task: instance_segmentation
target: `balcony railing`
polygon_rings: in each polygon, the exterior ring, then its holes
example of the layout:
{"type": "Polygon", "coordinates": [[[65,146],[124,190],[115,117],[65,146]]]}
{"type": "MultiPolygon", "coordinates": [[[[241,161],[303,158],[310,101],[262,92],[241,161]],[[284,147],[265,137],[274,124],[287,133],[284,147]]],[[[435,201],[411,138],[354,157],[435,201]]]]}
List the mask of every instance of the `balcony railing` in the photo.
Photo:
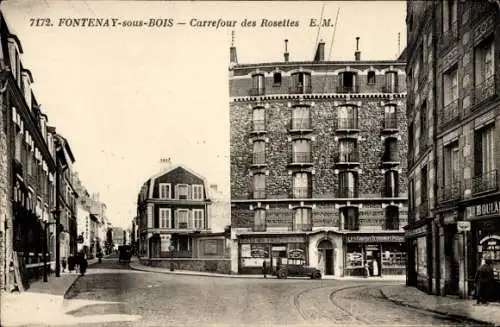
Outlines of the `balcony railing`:
{"type": "Polygon", "coordinates": [[[385,130],[396,130],[399,128],[398,124],[398,120],[396,117],[390,118],[386,117],[382,122],[382,129],[385,130]]]}
{"type": "Polygon", "coordinates": [[[460,182],[456,182],[454,183],[450,183],[445,185],[441,188],[439,190],[438,194],[438,198],[439,202],[444,202],[458,200],[461,198],[461,184],[460,182]]]}
{"type": "Polygon", "coordinates": [[[444,106],[441,112],[441,124],[445,124],[454,120],[458,118],[459,117],[459,113],[458,100],[455,100],[444,106]]]}
{"type": "Polygon", "coordinates": [[[427,218],[429,214],[429,205],[427,199],[426,199],[419,205],[419,209],[420,219],[427,218]]]}
{"type": "Polygon", "coordinates": [[[472,194],[482,193],[485,192],[496,191],[498,188],[497,170],[492,170],[481,175],[475,176],[472,180],[472,194]]]}
{"type": "Polygon", "coordinates": [[[338,86],[337,89],[337,93],[357,93],[359,92],[359,88],[357,85],[354,85],[350,86],[338,86]]]}
{"type": "Polygon", "coordinates": [[[382,92],[385,93],[398,93],[399,91],[399,89],[397,85],[395,85],[387,86],[387,85],[382,87],[382,92]]]}
{"type": "Polygon", "coordinates": [[[290,228],[291,231],[311,231],[312,229],[312,224],[310,223],[306,224],[292,224],[290,228]]]}
{"type": "Polygon", "coordinates": [[[297,164],[308,164],[312,163],[312,159],[311,152],[293,152],[292,155],[292,163],[297,164]]]}
{"type": "Polygon", "coordinates": [[[252,164],[255,165],[262,165],[266,164],[266,157],[265,152],[255,152],[257,153],[253,153],[252,164]]]}
{"type": "Polygon", "coordinates": [[[487,99],[492,96],[496,94],[495,76],[494,77],[494,74],[475,86],[475,104],[479,104],[487,99]]]}
{"type": "Polygon", "coordinates": [[[338,118],[336,122],[336,130],[341,130],[358,129],[358,119],[354,118],[338,118]]]}
{"type": "Polygon", "coordinates": [[[292,191],[293,197],[294,198],[310,198],[311,196],[310,188],[308,187],[293,187],[293,193],[292,191]]]}
{"type": "Polygon", "coordinates": [[[292,130],[310,130],[311,128],[311,119],[309,118],[304,117],[302,118],[292,118],[290,124],[291,131],[292,130]]]}
{"type": "Polygon", "coordinates": [[[254,188],[253,193],[253,198],[256,199],[262,199],[266,197],[266,192],[265,188],[254,188]]]}
{"type": "Polygon", "coordinates": [[[339,163],[358,163],[359,161],[359,155],[357,151],[356,152],[348,153],[339,153],[336,162],[339,163]]]}
{"type": "Polygon", "coordinates": [[[252,231],[255,232],[265,232],[266,230],[266,225],[260,224],[258,225],[256,225],[252,226],[252,231]]]}
{"type": "Polygon", "coordinates": [[[262,132],[266,131],[265,120],[253,120],[252,129],[253,132],[262,132]]]}
{"type": "Polygon", "coordinates": [[[307,86],[301,85],[294,85],[296,86],[291,86],[289,89],[289,93],[292,94],[308,94],[312,93],[312,89],[311,85],[305,85],[307,86]]]}
{"type": "Polygon", "coordinates": [[[265,93],[265,88],[261,87],[262,88],[251,88],[249,92],[251,96],[257,96],[264,95],[265,93]]]}
{"type": "Polygon", "coordinates": [[[337,191],[337,196],[340,198],[357,198],[359,193],[358,192],[358,187],[340,187],[337,191]]]}

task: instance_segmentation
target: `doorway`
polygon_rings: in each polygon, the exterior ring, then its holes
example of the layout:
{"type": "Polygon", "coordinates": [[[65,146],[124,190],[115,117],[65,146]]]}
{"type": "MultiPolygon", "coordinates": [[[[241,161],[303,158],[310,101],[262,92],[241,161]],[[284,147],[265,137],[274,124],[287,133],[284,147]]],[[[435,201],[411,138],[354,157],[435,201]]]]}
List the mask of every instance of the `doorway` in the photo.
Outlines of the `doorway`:
{"type": "Polygon", "coordinates": [[[333,249],[329,249],[325,250],[325,274],[328,275],[332,275],[334,274],[333,265],[333,249]]]}
{"type": "Polygon", "coordinates": [[[334,259],[333,246],[331,241],[327,239],[324,239],[319,242],[317,246],[319,259],[319,269],[323,271],[325,275],[334,275],[334,259]]]}

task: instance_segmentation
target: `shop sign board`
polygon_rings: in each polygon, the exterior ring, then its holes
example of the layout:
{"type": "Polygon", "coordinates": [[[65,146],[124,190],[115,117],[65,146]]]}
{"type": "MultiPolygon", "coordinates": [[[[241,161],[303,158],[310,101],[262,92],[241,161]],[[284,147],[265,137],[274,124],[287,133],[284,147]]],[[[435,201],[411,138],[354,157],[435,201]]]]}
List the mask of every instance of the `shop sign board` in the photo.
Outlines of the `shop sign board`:
{"type": "Polygon", "coordinates": [[[403,235],[348,235],[346,241],[349,243],[367,243],[388,242],[401,242],[401,243],[405,241],[403,235]]]}
{"type": "Polygon", "coordinates": [[[408,231],[405,236],[408,238],[416,236],[427,233],[427,225],[426,225],[419,227],[415,229],[411,230],[408,231]]]}
{"type": "Polygon", "coordinates": [[[500,201],[494,201],[492,202],[486,203],[467,207],[466,210],[466,218],[468,219],[472,219],[485,216],[497,215],[500,214],[500,201]]]}
{"type": "Polygon", "coordinates": [[[468,221],[457,221],[457,231],[459,232],[463,232],[470,231],[471,227],[471,223],[468,221]]]}
{"type": "Polygon", "coordinates": [[[301,236],[284,236],[280,237],[270,237],[248,238],[240,238],[240,243],[276,243],[280,244],[287,243],[304,243],[305,241],[305,237],[301,236]]]}
{"type": "Polygon", "coordinates": [[[287,257],[290,259],[300,259],[305,260],[305,251],[302,249],[292,249],[288,251],[288,253],[287,257]]]}

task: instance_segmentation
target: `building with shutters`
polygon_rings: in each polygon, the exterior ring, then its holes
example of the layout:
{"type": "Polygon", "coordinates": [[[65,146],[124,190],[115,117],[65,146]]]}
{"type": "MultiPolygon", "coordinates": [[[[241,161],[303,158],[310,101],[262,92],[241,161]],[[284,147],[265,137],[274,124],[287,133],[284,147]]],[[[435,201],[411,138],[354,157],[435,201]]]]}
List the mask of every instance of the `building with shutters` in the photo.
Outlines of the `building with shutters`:
{"type": "Polygon", "coordinates": [[[500,73],[498,57],[500,46],[500,18],[498,1],[449,1],[409,1],[407,7],[407,27],[408,143],[409,223],[406,235],[408,242],[408,260],[407,283],[434,294],[470,296],[477,268],[485,258],[493,259],[497,289],[492,294],[500,294],[500,196],[498,167],[500,167],[500,113],[499,109],[500,73]]]}
{"type": "Polygon", "coordinates": [[[369,267],[372,276],[405,274],[404,227],[407,221],[406,160],[407,147],[405,61],[404,54],[394,60],[361,60],[361,52],[356,48],[354,60],[338,61],[326,61],[324,55],[325,43],[321,41],[317,46],[315,58],[311,61],[290,61],[286,39],[284,61],[246,64],[238,63],[235,45],[230,48],[229,84],[231,193],[231,269],[233,273],[260,273],[264,260],[273,270],[279,262],[318,267],[326,275],[344,276],[365,274],[365,266],[369,267]]]}

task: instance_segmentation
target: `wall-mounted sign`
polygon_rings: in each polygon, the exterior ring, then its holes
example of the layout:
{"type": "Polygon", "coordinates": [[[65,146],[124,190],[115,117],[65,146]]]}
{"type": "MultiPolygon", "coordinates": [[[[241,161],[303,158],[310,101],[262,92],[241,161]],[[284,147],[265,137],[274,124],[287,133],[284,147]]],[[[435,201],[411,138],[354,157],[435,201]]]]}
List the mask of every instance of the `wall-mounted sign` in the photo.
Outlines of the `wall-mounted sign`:
{"type": "Polygon", "coordinates": [[[346,239],[348,243],[363,243],[384,242],[399,242],[401,243],[405,241],[403,235],[348,235],[346,239]]]}
{"type": "Polygon", "coordinates": [[[460,232],[470,231],[471,227],[471,223],[468,221],[457,221],[457,231],[460,232]]]}
{"type": "Polygon", "coordinates": [[[495,201],[487,203],[486,203],[473,206],[470,206],[466,208],[466,219],[474,219],[480,217],[500,214],[500,201],[495,201]]]}
{"type": "Polygon", "coordinates": [[[240,238],[240,243],[276,243],[280,244],[287,243],[304,243],[305,241],[305,237],[303,236],[279,236],[275,237],[271,237],[251,238],[240,238]]]}
{"type": "Polygon", "coordinates": [[[289,250],[288,253],[287,257],[290,259],[300,259],[305,260],[305,251],[302,249],[291,249],[293,250],[289,250]]]}

